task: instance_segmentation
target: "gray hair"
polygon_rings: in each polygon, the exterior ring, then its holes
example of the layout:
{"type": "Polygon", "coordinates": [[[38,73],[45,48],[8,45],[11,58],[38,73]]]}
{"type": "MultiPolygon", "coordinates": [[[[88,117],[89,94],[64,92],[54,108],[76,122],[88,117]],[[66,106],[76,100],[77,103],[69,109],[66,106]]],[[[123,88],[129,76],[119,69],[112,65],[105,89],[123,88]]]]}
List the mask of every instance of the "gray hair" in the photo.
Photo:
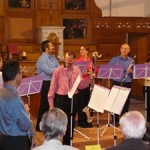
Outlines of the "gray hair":
{"type": "Polygon", "coordinates": [[[40,124],[40,128],[41,130],[44,134],[46,140],[55,139],[60,139],[65,133],[68,121],[67,118],[66,114],[60,109],[59,108],[55,108],[51,110],[50,110],[43,114],[40,124]]]}
{"type": "Polygon", "coordinates": [[[146,122],[144,117],[140,112],[136,111],[131,111],[126,113],[120,118],[120,122],[119,122],[121,126],[122,130],[122,132],[125,136],[127,138],[142,138],[144,135],[146,131],[146,122]]]}

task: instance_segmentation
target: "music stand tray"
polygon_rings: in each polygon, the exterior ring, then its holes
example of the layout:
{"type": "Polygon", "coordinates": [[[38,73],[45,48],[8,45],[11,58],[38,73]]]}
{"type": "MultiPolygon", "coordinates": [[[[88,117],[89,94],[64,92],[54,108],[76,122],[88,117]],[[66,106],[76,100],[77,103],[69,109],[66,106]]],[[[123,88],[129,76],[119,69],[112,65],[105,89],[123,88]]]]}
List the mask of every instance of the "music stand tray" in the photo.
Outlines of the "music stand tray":
{"type": "Polygon", "coordinates": [[[73,64],[79,67],[82,74],[84,74],[86,71],[89,64],[89,61],[80,61],[78,63],[78,61],[73,64]]]}
{"type": "MultiPolygon", "coordinates": [[[[31,94],[35,94],[40,92],[42,87],[42,84],[44,77],[40,75],[38,75],[36,76],[24,78],[22,79],[21,83],[18,88],[18,92],[20,96],[27,96],[28,100],[28,104],[30,108],[30,96],[31,94]]],[[[29,115],[30,117],[30,112],[29,115]]]]}

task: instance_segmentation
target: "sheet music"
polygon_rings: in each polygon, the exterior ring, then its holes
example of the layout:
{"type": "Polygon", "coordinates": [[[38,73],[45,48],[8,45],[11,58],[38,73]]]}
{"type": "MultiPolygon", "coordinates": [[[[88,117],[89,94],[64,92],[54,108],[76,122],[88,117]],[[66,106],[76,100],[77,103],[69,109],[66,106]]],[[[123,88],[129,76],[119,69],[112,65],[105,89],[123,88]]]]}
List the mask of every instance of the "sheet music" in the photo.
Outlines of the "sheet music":
{"type": "Polygon", "coordinates": [[[88,106],[89,107],[98,112],[99,112],[103,113],[104,111],[104,106],[108,97],[110,90],[110,89],[100,86],[96,84],[94,84],[93,92],[92,93],[88,106]]]}
{"type": "Polygon", "coordinates": [[[82,80],[80,75],[78,75],[75,82],[74,83],[74,84],[72,88],[68,93],[68,97],[71,98],[72,98],[78,86],[81,81],[82,80]]]}
{"type": "Polygon", "coordinates": [[[2,72],[0,72],[0,88],[4,87],[3,86],[3,81],[2,76],[2,72]]]}
{"type": "Polygon", "coordinates": [[[106,103],[105,104],[104,109],[106,110],[114,113],[120,115],[123,107],[129,94],[131,90],[130,88],[120,87],[122,86],[116,86],[114,85],[111,90],[106,103]]]}
{"type": "Polygon", "coordinates": [[[117,89],[119,90],[117,97],[111,110],[111,112],[112,112],[116,114],[120,115],[121,113],[125,103],[131,90],[130,88],[126,88],[122,87],[124,88],[121,87],[117,89]]]}

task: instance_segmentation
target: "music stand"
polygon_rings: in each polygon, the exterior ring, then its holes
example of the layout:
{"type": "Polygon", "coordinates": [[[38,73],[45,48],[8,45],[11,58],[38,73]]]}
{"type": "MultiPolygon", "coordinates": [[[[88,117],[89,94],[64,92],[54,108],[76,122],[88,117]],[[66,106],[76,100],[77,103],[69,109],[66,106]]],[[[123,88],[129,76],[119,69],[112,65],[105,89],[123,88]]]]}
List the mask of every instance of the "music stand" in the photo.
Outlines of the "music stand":
{"type": "MultiPolygon", "coordinates": [[[[133,75],[133,79],[144,79],[150,77],[150,64],[136,64],[135,66],[134,64],[133,75]]],[[[147,122],[147,88],[145,85],[145,118],[147,122]]]]}
{"type": "MultiPolygon", "coordinates": [[[[108,64],[104,65],[101,65],[99,68],[99,70],[97,78],[110,79],[120,79],[122,75],[123,71],[123,66],[121,65],[117,65],[108,64]]],[[[117,128],[111,124],[110,123],[110,115],[108,110],[108,120],[107,124],[100,128],[101,129],[99,130],[104,129],[102,133],[101,134],[101,138],[105,132],[107,128],[111,126],[112,127],[115,129],[115,127],[118,131],[119,130],[121,129],[117,128]]],[[[115,134],[114,137],[116,138],[115,134]]],[[[113,120],[115,121],[114,118],[113,120]]]]}
{"type": "MultiPolygon", "coordinates": [[[[72,130],[72,123],[73,115],[72,117],[73,113],[73,96],[78,86],[82,79],[81,78],[79,74],[78,77],[77,77],[75,82],[74,83],[74,84],[71,89],[68,93],[68,96],[71,100],[71,113],[70,111],[71,115],[71,119],[69,120],[71,120],[70,127],[70,143],[72,147],[72,139],[73,135],[72,130]]],[[[81,135],[84,135],[84,137],[88,137],[87,136],[81,133],[81,135]]],[[[80,132],[76,130],[79,134],[80,132]]]]}
{"type": "MultiPolygon", "coordinates": [[[[130,88],[123,87],[114,85],[111,90],[109,95],[105,104],[104,109],[111,113],[120,115],[122,111],[124,105],[131,90],[130,88]]],[[[114,129],[114,146],[116,146],[116,141],[117,137],[116,135],[116,131],[115,129],[119,129],[117,128],[115,128],[115,115],[113,115],[114,125],[113,127],[114,129]]]]}
{"type": "Polygon", "coordinates": [[[99,144],[99,112],[102,113],[104,112],[104,107],[105,103],[110,91],[110,89],[106,88],[96,84],[94,84],[93,92],[92,92],[90,100],[88,106],[89,107],[96,111],[97,113],[97,144],[99,144]],[[100,96],[97,96],[98,95],[100,96]]]}
{"type": "MultiPolygon", "coordinates": [[[[90,62],[91,61],[78,61],[73,64],[77,66],[78,66],[80,70],[82,75],[85,73],[90,62]]],[[[87,136],[75,128],[74,130],[81,135],[90,140],[90,137],[87,136]]]]}
{"type": "Polygon", "coordinates": [[[84,74],[86,72],[89,62],[90,61],[78,61],[73,64],[79,67],[82,74],[84,74]]]}
{"type": "MultiPolygon", "coordinates": [[[[40,75],[38,75],[36,76],[24,78],[22,79],[21,83],[18,88],[18,92],[20,96],[27,96],[28,100],[28,104],[30,108],[30,95],[33,94],[39,93],[41,90],[42,84],[44,77],[40,75]]],[[[30,112],[29,115],[30,117],[30,112]]]]}

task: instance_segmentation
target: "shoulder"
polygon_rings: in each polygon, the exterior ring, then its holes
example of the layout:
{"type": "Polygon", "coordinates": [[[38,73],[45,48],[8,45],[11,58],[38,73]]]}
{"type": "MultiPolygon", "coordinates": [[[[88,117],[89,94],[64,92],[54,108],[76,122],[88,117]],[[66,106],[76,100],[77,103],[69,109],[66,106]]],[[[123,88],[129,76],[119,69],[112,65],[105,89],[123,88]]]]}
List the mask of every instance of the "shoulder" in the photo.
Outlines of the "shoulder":
{"type": "Polygon", "coordinates": [[[71,146],[65,145],[63,145],[64,149],[65,150],[80,150],[76,148],[71,146]]]}

